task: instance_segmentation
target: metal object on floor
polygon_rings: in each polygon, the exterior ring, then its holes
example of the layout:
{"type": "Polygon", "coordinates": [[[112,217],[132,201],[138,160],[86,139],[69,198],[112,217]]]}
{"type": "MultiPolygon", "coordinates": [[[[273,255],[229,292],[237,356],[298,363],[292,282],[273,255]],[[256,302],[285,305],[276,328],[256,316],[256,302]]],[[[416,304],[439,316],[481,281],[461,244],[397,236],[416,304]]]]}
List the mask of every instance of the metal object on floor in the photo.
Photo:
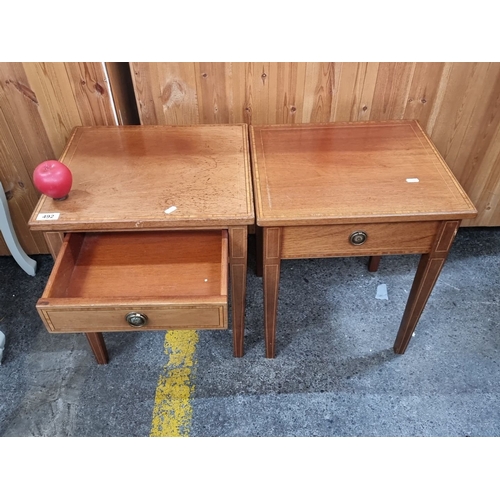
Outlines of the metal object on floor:
{"type": "Polygon", "coordinates": [[[0,332],[0,365],[1,365],[5,343],[5,335],[1,330],[0,332]]]}
{"type": "Polygon", "coordinates": [[[34,276],[36,272],[36,262],[26,254],[20,245],[15,232],[10,215],[6,197],[3,188],[1,181],[0,184],[0,231],[4,239],[9,250],[16,261],[25,272],[31,276],[34,276]]]}

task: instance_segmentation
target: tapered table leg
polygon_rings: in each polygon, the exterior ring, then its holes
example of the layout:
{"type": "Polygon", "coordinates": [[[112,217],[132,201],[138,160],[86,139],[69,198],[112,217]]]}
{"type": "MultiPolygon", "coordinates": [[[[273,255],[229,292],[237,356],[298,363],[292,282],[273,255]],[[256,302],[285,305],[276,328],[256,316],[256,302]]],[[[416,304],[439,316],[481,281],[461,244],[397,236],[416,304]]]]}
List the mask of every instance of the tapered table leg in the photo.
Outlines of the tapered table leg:
{"type": "Polygon", "coordinates": [[[94,354],[98,364],[107,364],[109,359],[108,353],[106,347],[102,333],[98,332],[87,332],[85,334],[92,350],[94,354]]]}
{"type": "Polygon", "coordinates": [[[229,228],[229,255],[232,303],[233,352],[235,357],[242,357],[244,353],[244,337],[245,315],[246,291],[247,263],[248,239],[248,226],[229,228]]]}
{"type": "Polygon", "coordinates": [[[381,260],[381,256],[371,256],[369,259],[368,268],[369,272],[377,272],[381,260]]]}
{"type": "Polygon", "coordinates": [[[263,273],[264,307],[265,341],[266,358],[275,358],[276,323],[279,287],[281,258],[281,228],[263,228],[263,273]]]}
{"type": "Polygon", "coordinates": [[[394,352],[398,354],[404,354],[421,315],[440,273],[448,254],[461,221],[446,221],[441,224],[430,253],[422,255],[413,283],[397,337],[394,346],[394,352]]]}

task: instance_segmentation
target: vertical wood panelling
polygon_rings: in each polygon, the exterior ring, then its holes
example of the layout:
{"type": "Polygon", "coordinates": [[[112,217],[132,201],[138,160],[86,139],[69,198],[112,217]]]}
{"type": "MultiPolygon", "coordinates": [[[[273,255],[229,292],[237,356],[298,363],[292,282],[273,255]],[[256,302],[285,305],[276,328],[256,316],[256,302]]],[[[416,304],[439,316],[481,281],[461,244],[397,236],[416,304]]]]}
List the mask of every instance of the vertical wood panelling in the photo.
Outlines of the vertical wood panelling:
{"type": "MultiPolygon", "coordinates": [[[[39,196],[33,186],[31,174],[36,165],[42,161],[54,157],[54,151],[47,134],[39,111],[40,105],[37,95],[32,89],[23,66],[17,63],[1,63],[0,68],[0,131],[2,152],[0,170],[1,179],[8,203],[9,210],[17,237],[24,251],[29,254],[46,252],[46,246],[42,235],[30,232],[27,227],[27,222],[39,196]]],[[[3,249],[3,254],[8,254],[5,243],[2,237],[3,249]]]]}
{"type": "Polygon", "coordinates": [[[157,71],[152,81],[157,81],[158,85],[155,91],[160,97],[159,103],[162,107],[157,110],[157,114],[164,117],[163,124],[175,124],[186,125],[199,123],[199,118],[197,98],[195,69],[194,64],[173,63],[172,65],[162,66],[155,65],[152,69],[157,71]]]}
{"type": "Polygon", "coordinates": [[[44,130],[54,150],[62,151],[75,123],[81,122],[76,100],[65,98],[73,94],[70,78],[63,63],[50,64],[44,63],[23,65],[31,88],[36,96],[39,103],[39,108],[44,110],[39,115],[42,121],[44,130]],[[66,102],[66,106],[61,106],[62,101],[66,102]]]}
{"type": "Polygon", "coordinates": [[[273,92],[270,96],[270,100],[269,105],[271,109],[275,108],[275,116],[276,123],[302,123],[302,114],[305,79],[305,63],[276,63],[272,65],[271,75],[276,72],[276,87],[273,87],[273,92]]]}
{"type": "Polygon", "coordinates": [[[102,63],[67,63],[66,67],[69,75],[74,97],[78,108],[82,124],[89,125],[115,125],[115,120],[110,100],[108,84],[102,63]]]}
{"type": "Polygon", "coordinates": [[[343,63],[340,70],[338,89],[338,96],[336,102],[335,112],[332,121],[361,121],[370,119],[372,112],[372,106],[377,80],[379,63],[343,63]]]}
{"type": "Polygon", "coordinates": [[[273,78],[271,78],[271,63],[260,62],[250,64],[247,85],[247,99],[250,104],[250,123],[255,124],[265,124],[275,119],[275,109],[270,110],[270,95],[276,95],[276,79],[273,71],[273,78]]]}
{"type": "Polygon", "coordinates": [[[453,63],[450,75],[432,134],[432,138],[438,149],[445,159],[451,164],[455,163],[459,149],[469,127],[471,115],[477,101],[478,95],[482,88],[481,80],[484,76],[486,68],[484,64],[476,63],[453,63]]]}
{"type": "Polygon", "coordinates": [[[411,81],[409,92],[403,117],[406,119],[418,119],[422,127],[426,129],[431,112],[435,104],[444,67],[444,63],[418,63],[415,67],[411,81]]]}
{"type": "Polygon", "coordinates": [[[334,101],[335,81],[335,63],[306,63],[303,104],[302,122],[307,123],[316,123],[329,122],[332,111],[334,101]]]}
{"type": "MultiPolygon", "coordinates": [[[[484,155],[485,149],[489,144],[499,118],[498,110],[500,91],[500,65],[495,64],[482,64],[471,74],[470,79],[463,95],[459,97],[461,104],[460,111],[455,122],[454,133],[447,143],[448,147],[444,155],[446,160],[452,164],[455,172],[463,184],[470,184],[470,175],[477,170],[477,166],[484,155]]],[[[469,186],[464,185],[466,190],[469,186]]]]}
{"type": "Polygon", "coordinates": [[[403,119],[409,95],[411,82],[416,64],[414,63],[380,63],[379,65],[373,100],[372,112],[370,116],[371,120],[403,119]]]}
{"type": "MultiPolygon", "coordinates": [[[[157,115],[155,106],[158,106],[161,99],[161,94],[159,93],[153,98],[154,89],[161,87],[161,81],[157,78],[153,79],[151,73],[151,69],[157,65],[145,63],[131,63],[131,70],[134,87],[137,106],[140,120],[143,125],[165,124],[165,118],[162,114],[157,115]]],[[[190,109],[197,109],[197,105],[190,103],[190,109]]],[[[172,115],[175,121],[175,112],[168,113],[169,118],[172,115]]]]}
{"type": "Polygon", "coordinates": [[[232,73],[230,63],[213,63],[206,62],[202,63],[195,63],[196,84],[201,123],[233,123],[232,73]]]}
{"type": "MultiPolygon", "coordinates": [[[[491,220],[498,221],[498,215],[500,212],[500,127],[498,125],[489,147],[485,153],[482,165],[488,165],[488,168],[478,168],[474,180],[471,185],[470,194],[476,200],[476,204],[479,214],[477,219],[464,222],[464,225],[490,225],[491,220]]],[[[499,221],[493,225],[500,225],[499,221]]]]}
{"type": "MultiPolygon", "coordinates": [[[[9,209],[20,244],[28,254],[49,253],[42,234],[30,231],[26,224],[40,195],[32,184],[33,169],[42,161],[59,157],[74,126],[81,125],[106,125],[115,123],[108,85],[102,63],[0,63],[0,178],[7,194],[9,209]]],[[[9,254],[5,243],[0,236],[0,255],[9,254]]]]}
{"type": "Polygon", "coordinates": [[[248,63],[233,63],[231,71],[232,75],[231,82],[232,108],[232,119],[234,123],[249,123],[249,113],[245,110],[246,106],[245,84],[246,80],[245,74],[248,69],[248,63]]]}

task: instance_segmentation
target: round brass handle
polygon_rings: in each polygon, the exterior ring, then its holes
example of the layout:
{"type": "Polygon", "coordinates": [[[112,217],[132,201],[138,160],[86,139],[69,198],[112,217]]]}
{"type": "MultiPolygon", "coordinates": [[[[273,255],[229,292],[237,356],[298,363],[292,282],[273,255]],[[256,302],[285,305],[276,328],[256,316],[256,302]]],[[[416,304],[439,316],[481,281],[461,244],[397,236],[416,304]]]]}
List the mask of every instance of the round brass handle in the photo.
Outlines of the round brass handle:
{"type": "Polygon", "coordinates": [[[357,231],[353,233],[352,233],[350,237],[350,241],[352,245],[358,246],[364,244],[367,239],[367,234],[363,231],[357,231]]]}
{"type": "Polygon", "coordinates": [[[133,327],[137,327],[137,328],[145,326],[147,324],[148,318],[145,314],[136,312],[131,312],[127,314],[125,318],[129,325],[133,327]]]}

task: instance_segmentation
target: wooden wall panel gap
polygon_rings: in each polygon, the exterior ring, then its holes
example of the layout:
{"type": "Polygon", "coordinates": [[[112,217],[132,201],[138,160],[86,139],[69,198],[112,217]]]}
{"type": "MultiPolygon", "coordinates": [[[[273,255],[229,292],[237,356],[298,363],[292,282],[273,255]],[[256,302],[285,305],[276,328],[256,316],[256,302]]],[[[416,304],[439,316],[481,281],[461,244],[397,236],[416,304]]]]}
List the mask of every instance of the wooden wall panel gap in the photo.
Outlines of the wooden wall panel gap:
{"type": "Polygon", "coordinates": [[[248,63],[237,62],[232,64],[231,72],[232,76],[231,81],[231,101],[230,105],[232,112],[232,123],[249,123],[249,113],[245,111],[246,105],[246,98],[245,94],[246,88],[246,72],[248,63]]]}
{"type": "Polygon", "coordinates": [[[106,70],[109,78],[109,82],[112,92],[113,102],[117,116],[119,125],[136,125],[140,124],[134,92],[130,66],[128,62],[105,62],[106,70]]]}

